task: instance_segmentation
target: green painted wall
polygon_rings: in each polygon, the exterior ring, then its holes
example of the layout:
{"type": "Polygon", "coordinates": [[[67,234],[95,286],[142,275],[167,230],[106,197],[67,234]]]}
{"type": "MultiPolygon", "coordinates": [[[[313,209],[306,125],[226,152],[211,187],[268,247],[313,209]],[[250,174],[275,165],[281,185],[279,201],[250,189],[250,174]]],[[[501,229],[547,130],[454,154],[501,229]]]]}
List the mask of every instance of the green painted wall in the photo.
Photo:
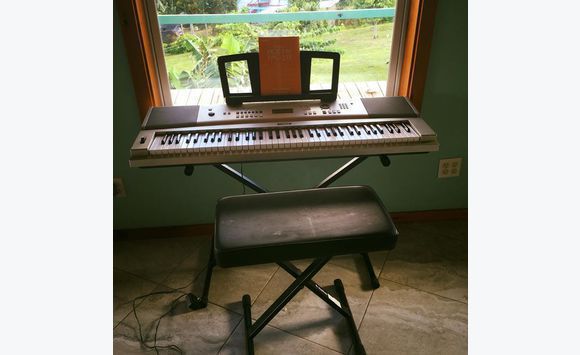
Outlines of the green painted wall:
{"type": "MultiPolygon", "coordinates": [[[[422,113],[424,118],[438,134],[441,147],[440,152],[413,156],[392,156],[392,166],[383,169],[377,158],[369,159],[338,181],[340,185],[355,184],[367,184],[375,189],[391,211],[410,211],[457,208],[467,208],[467,1],[440,0],[438,7],[422,113]],[[461,177],[441,179],[436,178],[439,158],[464,157],[461,177]]],[[[213,221],[215,203],[218,198],[243,192],[242,186],[213,167],[197,167],[192,177],[184,176],[182,168],[142,169],[132,169],[128,167],[129,149],[139,128],[139,116],[126,55],[116,13],[114,14],[114,139],[113,162],[114,176],[123,177],[128,197],[114,199],[114,228],[130,228],[208,223],[213,221]]],[[[309,187],[316,184],[348,159],[330,159],[292,162],[243,164],[244,172],[269,190],[282,190],[309,187]]],[[[238,170],[241,164],[233,164],[238,170]]]]}

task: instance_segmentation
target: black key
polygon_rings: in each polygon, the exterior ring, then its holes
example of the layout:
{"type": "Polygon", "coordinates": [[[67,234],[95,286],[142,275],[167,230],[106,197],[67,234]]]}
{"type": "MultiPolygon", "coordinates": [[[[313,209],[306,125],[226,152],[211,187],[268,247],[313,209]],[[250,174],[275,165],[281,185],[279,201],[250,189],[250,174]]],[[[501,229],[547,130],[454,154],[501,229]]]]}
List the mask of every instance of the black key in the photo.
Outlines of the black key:
{"type": "Polygon", "coordinates": [[[192,134],[190,132],[186,138],[186,144],[189,144],[190,143],[192,134]]]}
{"type": "Polygon", "coordinates": [[[203,142],[206,143],[208,142],[208,140],[210,133],[208,133],[210,132],[206,133],[204,137],[203,142]]]}
{"type": "Polygon", "coordinates": [[[259,136],[259,140],[263,140],[263,131],[259,131],[258,138],[259,136]]]}
{"type": "Polygon", "coordinates": [[[304,138],[303,132],[301,129],[299,132],[298,130],[299,136],[300,138],[304,138]]]}
{"type": "Polygon", "coordinates": [[[325,127],[326,128],[323,128],[328,138],[329,137],[331,136],[331,133],[329,129],[325,127]]]}
{"type": "Polygon", "coordinates": [[[288,130],[284,130],[286,137],[288,140],[290,137],[290,132],[288,130]]]}
{"type": "Polygon", "coordinates": [[[333,135],[333,136],[337,137],[338,136],[338,132],[337,128],[331,127],[330,129],[333,135]]]}
{"type": "Polygon", "coordinates": [[[410,127],[407,127],[409,126],[405,123],[401,123],[401,124],[405,130],[405,131],[409,133],[411,132],[410,127]]]}
{"type": "Polygon", "coordinates": [[[254,130],[252,133],[252,139],[255,140],[256,140],[256,133],[254,130]]]}
{"type": "Polygon", "coordinates": [[[389,124],[385,124],[384,126],[386,127],[389,133],[394,133],[393,129],[392,128],[389,124]]]}
{"type": "Polygon", "coordinates": [[[384,132],[380,126],[381,125],[373,125],[371,126],[376,128],[374,129],[377,129],[380,134],[383,134],[384,132]]]}
{"type": "Polygon", "coordinates": [[[168,135],[166,135],[162,138],[161,143],[163,145],[165,145],[168,138],[168,135]]]}
{"type": "Polygon", "coordinates": [[[182,134],[178,134],[176,138],[175,144],[179,144],[180,143],[181,135],[182,134]]]}
{"type": "Polygon", "coordinates": [[[344,136],[344,132],[342,128],[343,127],[337,127],[337,130],[340,135],[340,136],[344,136]]]}
{"type": "Polygon", "coordinates": [[[366,133],[370,135],[371,133],[371,131],[367,125],[363,125],[363,128],[366,133]]]}
{"type": "Polygon", "coordinates": [[[393,124],[393,128],[395,129],[397,133],[401,133],[400,128],[395,124],[393,124]]]}
{"type": "Polygon", "coordinates": [[[276,139],[280,139],[281,138],[280,133],[280,131],[278,130],[274,131],[276,132],[276,139]]]}
{"type": "Polygon", "coordinates": [[[168,140],[167,143],[168,144],[172,144],[173,141],[175,137],[173,136],[175,135],[171,135],[168,140]]]}
{"type": "Polygon", "coordinates": [[[269,139],[272,140],[273,140],[273,132],[272,131],[268,131],[269,139]]]}
{"type": "Polygon", "coordinates": [[[212,143],[214,142],[216,137],[216,133],[214,132],[215,133],[211,133],[210,138],[210,142],[212,143]]]}
{"type": "Polygon", "coordinates": [[[314,137],[314,135],[311,129],[308,129],[309,136],[312,138],[314,137]]]}
{"type": "Polygon", "coordinates": [[[229,142],[233,141],[232,140],[232,138],[234,134],[232,131],[232,133],[228,133],[227,136],[228,143],[229,142]]]}
{"type": "Polygon", "coordinates": [[[221,132],[219,132],[217,137],[217,141],[220,142],[222,141],[222,137],[223,133],[221,132]]]}
{"type": "Polygon", "coordinates": [[[359,130],[357,126],[354,126],[354,130],[357,135],[361,135],[361,131],[359,130]]]}
{"type": "Polygon", "coordinates": [[[370,128],[373,134],[377,134],[378,132],[375,126],[373,125],[369,125],[370,128]]]}
{"type": "Polygon", "coordinates": [[[251,133],[247,132],[245,134],[245,140],[248,141],[249,141],[250,134],[251,133]]]}
{"type": "Polygon", "coordinates": [[[321,134],[319,130],[317,129],[315,129],[315,134],[316,132],[317,137],[321,137],[321,134]]]}
{"type": "Polygon", "coordinates": [[[354,135],[354,131],[352,130],[351,126],[347,126],[346,128],[348,132],[351,136],[354,135]]]}
{"type": "Polygon", "coordinates": [[[240,139],[240,132],[236,132],[235,141],[239,141],[240,139]]]}
{"type": "Polygon", "coordinates": [[[194,136],[194,143],[195,145],[198,141],[198,137],[199,135],[197,132],[194,136]]]}
{"type": "Polygon", "coordinates": [[[296,130],[292,130],[292,134],[293,138],[297,138],[298,136],[298,135],[296,130]]]}

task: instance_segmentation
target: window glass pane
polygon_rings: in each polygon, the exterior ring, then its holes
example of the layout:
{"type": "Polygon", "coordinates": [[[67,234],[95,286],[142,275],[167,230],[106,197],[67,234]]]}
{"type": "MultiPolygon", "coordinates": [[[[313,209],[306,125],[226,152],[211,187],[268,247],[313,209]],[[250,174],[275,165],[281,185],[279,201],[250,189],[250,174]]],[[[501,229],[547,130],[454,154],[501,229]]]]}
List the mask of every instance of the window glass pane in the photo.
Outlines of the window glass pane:
{"type": "MultiPolygon", "coordinates": [[[[157,0],[157,7],[166,66],[172,91],[194,89],[221,88],[217,64],[217,56],[258,51],[258,36],[300,35],[301,50],[332,51],[341,53],[339,83],[340,88],[354,83],[363,88],[385,88],[388,74],[395,12],[395,0],[324,0],[318,1],[296,0],[209,0],[205,1],[183,0],[179,1],[157,0]],[[293,13],[283,21],[273,17],[280,13],[293,13]],[[227,14],[228,16],[210,17],[203,14],[227,14]],[[171,19],[164,15],[181,15],[177,20],[171,19]]],[[[324,61],[313,63],[312,84],[325,84],[330,86],[331,66],[324,61]]],[[[249,90],[242,80],[234,86],[239,90],[249,90]]],[[[383,95],[380,89],[375,89],[377,96],[383,95]]]]}
{"type": "Polygon", "coordinates": [[[230,62],[226,62],[225,67],[226,67],[227,79],[230,93],[252,93],[249,74],[247,61],[243,60],[243,61],[230,62]]]}
{"type": "Polygon", "coordinates": [[[318,58],[313,58],[312,61],[311,73],[310,84],[310,90],[327,90],[331,89],[332,83],[332,71],[333,61],[332,59],[318,58]]]}

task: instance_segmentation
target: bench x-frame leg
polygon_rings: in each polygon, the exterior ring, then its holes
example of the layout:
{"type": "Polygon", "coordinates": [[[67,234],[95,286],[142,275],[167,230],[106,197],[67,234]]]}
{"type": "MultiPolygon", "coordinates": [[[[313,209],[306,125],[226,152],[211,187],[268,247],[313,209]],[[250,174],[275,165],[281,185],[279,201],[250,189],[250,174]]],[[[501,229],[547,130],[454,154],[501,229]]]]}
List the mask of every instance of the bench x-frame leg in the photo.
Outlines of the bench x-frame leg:
{"type": "MultiPolygon", "coordinates": [[[[365,350],[363,346],[347,300],[343,285],[340,279],[334,280],[334,286],[339,299],[337,300],[320,286],[312,280],[315,275],[332,257],[322,257],[314,260],[310,266],[303,272],[290,262],[286,261],[278,262],[278,265],[296,279],[272,305],[252,324],[251,317],[251,300],[249,295],[244,295],[242,299],[244,314],[245,338],[247,354],[254,354],[253,349],[253,339],[282,308],[304,287],[306,287],[318,296],[346,319],[353,342],[353,348],[356,355],[365,354],[365,350]]],[[[211,242],[211,249],[202,296],[198,297],[190,293],[188,296],[189,307],[195,310],[207,307],[210,284],[213,268],[216,265],[213,253],[213,242],[211,242]]]]}
{"type": "Polygon", "coordinates": [[[346,319],[353,342],[353,350],[356,355],[366,354],[364,347],[362,344],[355,322],[347,300],[343,285],[340,279],[334,279],[334,287],[339,300],[337,300],[316,283],[312,279],[332,257],[325,257],[316,259],[302,272],[290,262],[279,262],[277,264],[296,279],[272,304],[254,323],[252,323],[251,312],[251,300],[248,294],[244,295],[242,299],[244,314],[245,343],[247,354],[254,355],[254,348],[253,339],[284,307],[304,286],[309,289],[342,315],[346,319]]]}

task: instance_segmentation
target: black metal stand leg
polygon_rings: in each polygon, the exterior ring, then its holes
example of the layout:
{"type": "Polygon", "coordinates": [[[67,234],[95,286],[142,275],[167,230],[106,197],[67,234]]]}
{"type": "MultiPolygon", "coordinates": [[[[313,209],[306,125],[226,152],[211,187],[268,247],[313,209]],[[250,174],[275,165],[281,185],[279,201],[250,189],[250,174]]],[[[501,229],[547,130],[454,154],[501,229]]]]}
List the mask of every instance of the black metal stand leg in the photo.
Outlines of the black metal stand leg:
{"type": "Polygon", "coordinates": [[[331,257],[324,257],[315,260],[302,272],[290,262],[277,262],[282,268],[296,278],[296,279],[252,325],[251,315],[251,300],[249,295],[244,295],[242,299],[246,350],[248,354],[254,354],[253,339],[282,308],[305,286],[311,290],[317,295],[324,300],[345,317],[353,340],[353,348],[356,355],[366,355],[365,349],[362,343],[351,311],[346,296],[343,285],[340,279],[335,279],[334,284],[339,300],[337,301],[312,280],[316,273],[329,261],[331,257]]]}
{"type": "MultiPolygon", "coordinates": [[[[305,286],[329,305],[342,315],[346,317],[347,315],[341,307],[339,302],[315,282],[310,280],[305,283],[305,286]]],[[[301,275],[301,271],[290,262],[278,262],[277,264],[281,267],[287,272],[291,275],[296,278],[301,275]]]]}
{"type": "Polygon", "coordinates": [[[254,353],[253,337],[250,336],[251,326],[252,326],[251,313],[251,299],[249,295],[245,294],[242,299],[244,326],[245,341],[246,351],[248,355],[253,355],[254,353]]]}
{"type": "Polygon", "coordinates": [[[254,338],[281,309],[303,288],[305,283],[311,279],[328,261],[332,257],[324,257],[314,260],[312,264],[307,267],[305,271],[300,274],[296,279],[274,302],[256,321],[251,328],[250,337],[254,338]]]}
{"type": "Polygon", "coordinates": [[[351,160],[347,163],[338,169],[326,178],[320,183],[315,188],[323,188],[327,187],[335,181],[364,161],[368,157],[356,157],[351,160]]]}
{"type": "Polygon", "coordinates": [[[343,285],[340,279],[337,279],[333,282],[338,295],[342,308],[347,312],[348,316],[345,316],[353,341],[353,347],[355,355],[365,355],[366,353],[358,332],[352,313],[350,309],[343,285]]]}
{"type": "Polygon", "coordinates": [[[225,164],[215,164],[214,166],[231,177],[237,180],[253,190],[259,193],[264,193],[268,191],[260,186],[252,180],[246,176],[242,174],[236,170],[225,164]]]}
{"type": "Polygon", "coordinates": [[[215,262],[213,250],[213,238],[210,244],[210,256],[208,262],[205,280],[201,297],[196,296],[191,293],[187,295],[189,305],[188,305],[190,309],[195,310],[201,309],[206,307],[208,302],[208,297],[210,286],[213,268],[215,266],[215,262]]]}
{"type": "Polygon", "coordinates": [[[364,262],[369,274],[371,284],[374,290],[380,287],[380,284],[375,274],[374,269],[369,258],[368,253],[361,253],[364,262]]]}

